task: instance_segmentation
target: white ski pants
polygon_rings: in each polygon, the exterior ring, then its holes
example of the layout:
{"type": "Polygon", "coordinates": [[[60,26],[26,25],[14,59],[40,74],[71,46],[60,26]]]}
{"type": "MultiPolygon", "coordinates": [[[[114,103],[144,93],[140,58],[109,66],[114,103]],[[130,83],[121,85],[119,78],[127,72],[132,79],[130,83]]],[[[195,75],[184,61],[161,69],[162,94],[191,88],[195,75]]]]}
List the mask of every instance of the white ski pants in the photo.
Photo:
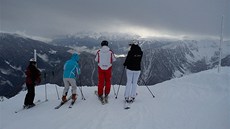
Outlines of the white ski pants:
{"type": "Polygon", "coordinates": [[[72,94],[76,94],[77,85],[76,84],[76,80],[73,78],[65,78],[63,79],[64,85],[65,86],[63,92],[63,96],[66,96],[69,90],[69,86],[72,86],[72,91],[71,89],[72,93],[72,94]]]}
{"type": "Polygon", "coordinates": [[[132,71],[128,69],[126,70],[127,80],[126,87],[124,96],[125,98],[128,97],[134,97],[135,99],[136,95],[137,83],[140,73],[140,71],[132,71]]]}

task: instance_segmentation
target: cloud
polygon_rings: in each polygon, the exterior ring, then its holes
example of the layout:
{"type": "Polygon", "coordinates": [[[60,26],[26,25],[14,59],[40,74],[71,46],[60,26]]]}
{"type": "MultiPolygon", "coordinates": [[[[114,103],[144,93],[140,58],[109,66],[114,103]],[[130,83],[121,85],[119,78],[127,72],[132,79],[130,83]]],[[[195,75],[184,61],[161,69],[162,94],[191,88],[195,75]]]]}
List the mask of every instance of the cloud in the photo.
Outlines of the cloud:
{"type": "Polygon", "coordinates": [[[107,32],[121,32],[136,33],[145,36],[172,36],[176,37],[187,36],[205,36],[218,37],[220,33],[220,24],[221,16],[224,15],[224,37],[230,38],[230,26],[230,14],[227,10],[230,6],[230,0],[152,0],[118,0],[114,1],[102,0],[56,0],[41,0],[37,1],[25,0],[1,0],[1,29],[8,31],[22,31],[31,34],[48,37],[82,31],[107,32]]]}

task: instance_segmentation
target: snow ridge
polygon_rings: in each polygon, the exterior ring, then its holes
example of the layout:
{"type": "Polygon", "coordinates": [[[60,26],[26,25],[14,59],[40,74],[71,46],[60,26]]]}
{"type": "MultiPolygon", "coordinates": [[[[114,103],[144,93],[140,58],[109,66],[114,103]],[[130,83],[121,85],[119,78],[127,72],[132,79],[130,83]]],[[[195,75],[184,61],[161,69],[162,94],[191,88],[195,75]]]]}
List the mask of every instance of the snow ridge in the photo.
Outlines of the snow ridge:
{"type": "MultiPolygon", "coordinates": [[[[217,69],[213,69],[193,74],[163,82],[149,87],[157,98],[152,98],[151,95],[145,86],[138,86],[138,95],[130,110],[123,110],[123,103],[124,100],[123,95],[125,87],[121,86],[119,95],[117,100],[114,97],[113,90],[111,87],[111,93],[109,97],[109,104],[101,105],[94,93],[97,87],[88,87],[84,86],[83,90],[86,100],[81,100],[80,92],[78,91],[79,96],[73,108],[69,109],[67,104],[57,110],[53,108],[59,104],[60,100],[58,100],[54,84],[46,84],[48,93],[48,101],[23,112],[14,113],[15,110],[21,107],[26,93],[25,91],[20,92],[18,95],[10,99],[0,102],[1,111],[0,124],[0,129],[67,129],[71,128],[82,129],[151,129],[220,129],[229,129],[230,125],[229,121],[230,117],[230,89],[229,85],[230,71],[230,67],[222,67],[220,73],[217,73],[217,69]]],[[[39,85],[36,89],[36,96],[35,101],[39,99],[45,99],[44,90],[44,85],[39,85]]],[[[59,94],[61,93],[64,87],[58,87],[59,94]]],[[[117,89],[119,85],[114,85],[115,89],[117,89]]]]}

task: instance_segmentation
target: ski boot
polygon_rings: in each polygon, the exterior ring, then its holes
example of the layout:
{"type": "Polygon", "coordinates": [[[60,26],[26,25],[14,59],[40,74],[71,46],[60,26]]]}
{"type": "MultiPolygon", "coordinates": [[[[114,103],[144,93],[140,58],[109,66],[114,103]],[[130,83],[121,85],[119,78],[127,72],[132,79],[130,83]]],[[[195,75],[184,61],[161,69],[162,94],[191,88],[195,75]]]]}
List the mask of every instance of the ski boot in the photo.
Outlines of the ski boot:
{"type": "Polygon", "coordinates": [[[62,96],[62,101],[63,103],[67,102],[66,96],[62,96]]]}
{"type": "Polygon", "coordinates": [[[135,99],[135,97],[130,97],[132,98],[128,101],[131,103],[133,103],[135,99]]]}
{"type": "Polygon", "coordinates": [[[98,98],[104,106],[104,103],[105,105],[104,99],[102,95],[98,96],[98,98]]]}
{"type": "Polygon", "coordinates": [[[125,102],[128,103],[130,102],[129,97],[125,97],[125,102]]]}
{"type": "Polygon", "coordinates": [[[108,94],[106,94],[104,98],[105,103],[108,103],[108,94]]]}
{"type": "Polygon", "coordinates": [[[76,101],[77,98],[76,94],[72,94],[72,101],[76,101]]]}

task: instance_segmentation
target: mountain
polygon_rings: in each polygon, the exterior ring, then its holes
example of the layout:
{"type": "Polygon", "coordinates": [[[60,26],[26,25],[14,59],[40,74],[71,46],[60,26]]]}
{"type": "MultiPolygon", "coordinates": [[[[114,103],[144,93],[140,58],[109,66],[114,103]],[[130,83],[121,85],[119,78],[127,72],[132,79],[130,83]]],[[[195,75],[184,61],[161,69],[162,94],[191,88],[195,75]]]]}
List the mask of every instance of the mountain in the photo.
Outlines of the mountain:
{"type": "MultiPolygon", "coordinates": [[[[141,76],[139,82],[141,84],[147,84],[149,85],[154,84],[177,77],[183,76],[187,74],[199,72],[205,70],[210,69],[218,65],[219,49],[219,41],[211,40],[170,40],[158,39],[154,40],[140,39],[139,41],[143,51],[144,51],[144,54],[142,62],[142,71],[141,76]]],[[[108,40],[110,44],[109,45],[110,47],[118,57],[123,57],[128,51],[128,44],[133,40],[128,35],[126,39],[122,38],[117,38],[115,39],[108,36],[97,36],[96,39],[93,33],[91,37],[89,33],[86,35],[69,35],[61,37],[55,39],[50,43],[58,46],[62,46],[69,47],[78,51],[86,51],[90,53],[95,54],[96,50],[100,48],[100,42],[103,40],[108,40]]],[[[229,53],[230,45],[230,41],[225,41],[222,46],[222,55],[222,66],[230,66],[229,59],[230,51],[229,53]]],[[[114,63],[113,74],[117,77],[122,73],[124,58],[119,58],[119,60],[114,63]]],[[[94,79],[96,76],[95,69],[89,66],[87,70],[92,71],[90,75],[94,75],[94,79]]],[[[119,84],[121,78],[113,78],[113,84],[119,84]]],[[[94,62],[92,57],[92,63],[85,63],[93,66],[95,62],[94,62]]],[[[125,75],[124,78],[121,82],[121,84],[125,84],[125,75]]],[[[94,83],[90,84],[92,85],[97,83],[91,79],[94,83]]],[[[135,39],[136,37],[132,38],[135,39]]]]}
{"type": "MultiPolygon", "coordinates": [[[[120,76],[123,72],[123,63],[126,55],[129,49],[128,43],[130,43],[132,36],[122,35],[109,36],[109,33],[105,36],[96,34],[59,36],[48,43],[31,39],[30,38],[15,34],[0,33],[1,40],[0,47],[0,55],[2,55],[0,59],[0,85],[1,83],[0,92],[0,96],[5,96],[8,98],[17,94],[22,88],[24,82],[25,76],[24,72],[26,67],[28,64],[28,60],[33,57],[33,50],[36,49],[38,54],[38,67],[42,72],[42,83],[47,83],[58,84],[59,86],[63,86],[62,78],[63,66],[64,62],[69,59],[71,55],[70,52],[77,51],[80,53],[80,59],[79,63],[81,68],[81,76],[77,79],[77,84],[90,86],[97,85],[97,64],[94,60],[96,51],[100,48],[100,44],[102,40],[109,40],[109,45],[116,55],[118,57],[116,62],[113,63],[112,80],[112,84],[120,84],[124,85],[126,82],[126,75],[120,76]]],[[[218,41],[208,40],[200,40],[202,41],[194,40],[154,40],[140,39],[140,45],[144,53],[142,63],[142,70],[139,82],[140,85],[153,85],[174,78],[181,77],[185,75],[198,72],[216,67],[218,64],[218,48],[219,44],[218,41]]],[[[229,62],[230,54],[229,50],[230,48],[230,41],[225,41],[222,46],[223,46],[222,66],[230,66],[230,60],[229,62]]],[[[136,38],[136,35],[132,37],[136,38]]]]}
{"type": "MultiPolygon", "coordinates": [[[[35,101],[40,100],[44,102],[30,109],[21,111],[16,114],[13,112],[23,107],[22,106],[26,91],[22,91],[17,95],[0,103],[1,110],[0,125],[0,129],[67,129],[71,128],[80,129],[156,129],[224,129],[230,129],[230,102],[230,89],[229,85],[230,67],[223,67],[219,74],[216,69],[208,70],[163,82],[149,87],[156,97],[154,99],[145,86],[139,86],[137,90],[138,94],[134,102],[129,110],[124,110],[123,107],[124,100],[123,95],[125,87],[121,86],[118,97],[116,100],[112,88],[109,98],[109,103],[105,105],[102,105],[94,94],[94,92],[97,88],[96,86],[92,87],[82,87],[85,99],[87,100],[82,100],[79,88],[77,91],[79,95],[75,105],[70,109],[68,108],[69,102],[57,110],[53,108],[61,102],[57,99],[57,95],[55,85],[47,84],[48,101],[45,102],[44,85],[40,85],[36,87],[36,96],[35,101]]],[[[61,93],[64,89],[58,86],[58,92],[61,93]]],[[[114,85],[115,89],[118,90],[118,85],[114,85]]]]}
{"type": "MultiPolygon", "coordinates": [[[[218,59],[219,55],[218,50],[218,42],[213,41],[209,40],[202,41],[188,40],[184,40],[182,41],[163,42],[155,41],[157,46],[158,47],[154,47],[154,43],[148,45],[142,46],[145,50],[146,55],[144,57],[143,66],[143,80],[148,80],[150,84],[154,84],[177,77],[183,76],[187,74],[195,73],[216,67],[218,64],[218,59]]],[[[230,49],[230,42],[225,42],[223,47],[222,66],[229,66],[229,60],[228,60],[230,53],[228,50],[230,49]]]]}
{"type": "Polygon", "coordinates": [[[42,72],[42,77],[43,83],[46,82],[46,79],[49,80],[51,79],[51,76],[47,76],[47,78],[44,78],[44,73],[51,75],[51,71],[55,71],[55,77],[57,78],[52,78],[53,81],[62,79],[61,78],[61,74],[62,74],[60,70],[62,67],[64,61],[68,59],[71,54],[66,51],[70,49],[68,48],[50,45],[43,42],[20,36],[21,35],[13,34],[1,33],[0,36],[1,40],[0,47],[0,56],[1,54],[0,63],[0,85],[1,83],[0,90],[0,96],[12,97],[12,96],[16,94],[21,90],[25,80],[25,75],[24,73],[27,66],[31,57],[32,59],[34,55],[34,49],[36,49],[38,57],[37,58],[37,64],[39,68],[42,72]]]}
{"type": "Polygon", "coordinates": [[[124,54],[124,51],[127,52],[128,45],[132,39],[135,39],[139,37],[135,35],[122,34],[112,33],[98,33],[100,34],[94,33],[79,33],[75,35],[72,35],[60,36],[55,38],[49,43],[58,46],[63,46],[73,48],[81,52],[81,51],[85,51],[90,52],[93,54],[97,53],[95,51],[99,49],[100,48],[100,44],[102,40],[108,40],[110,44],[108,45],[112,48],[113,48],[114,53],[119,54],[124,54]]]}

